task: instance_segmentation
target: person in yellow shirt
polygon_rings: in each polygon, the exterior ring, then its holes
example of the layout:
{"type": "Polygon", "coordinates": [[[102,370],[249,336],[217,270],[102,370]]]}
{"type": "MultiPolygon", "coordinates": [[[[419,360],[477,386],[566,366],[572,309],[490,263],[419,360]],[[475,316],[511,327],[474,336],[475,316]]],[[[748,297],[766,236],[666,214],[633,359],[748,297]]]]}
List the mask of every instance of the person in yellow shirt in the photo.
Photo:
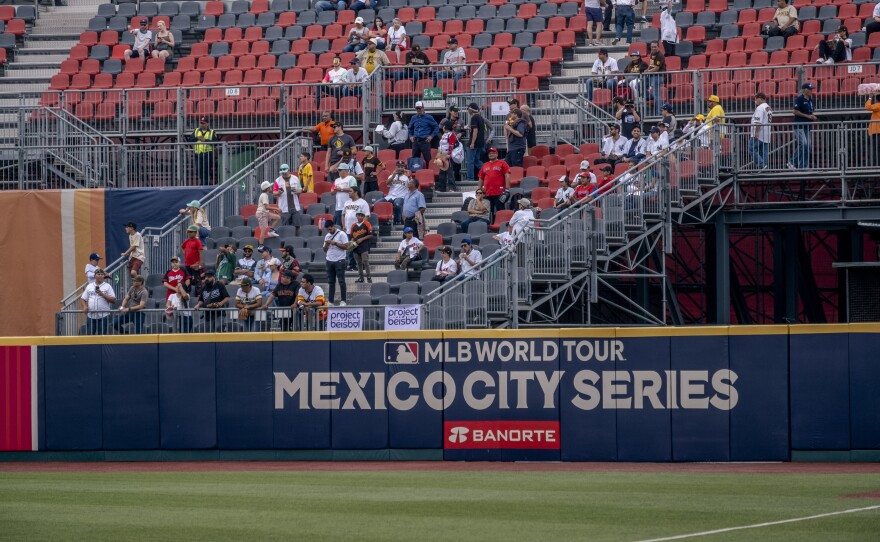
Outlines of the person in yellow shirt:
{"type": "Polygon", "coordinates": [[[378,49],[378,42],[376,38],[369,39],[369,41],[366,49],[360,51],[357,55],[357,57],[360,61],[361,66],[366,70],[368,74],[372,75],[373,71],[379,66],[386,66],[390,65],[390,61],[384,51],[378,49]]]}
{"type": "Polygon", "coordinates": [[[711,128],[711,135],[713,143],[718,144],[724,136],[721,126],[715,126],[726,123],[725,112],[720,103],[719,97],[715,95],[711,95],[708,99],[709,111],[706,117],[705,124],[711,128]]]}
{"type": "Polygon", "coordinates": [[[874,165],[880,164],[880,94],[872,99],[870,97],[865,103],[865,109],[871,112],[870,122],[868,128],[869,140],[871,144],[869,148],[870,159],[868,163],[874,165]]]}
{"type": "Polygon", "coordinates": [[[302,187],[303,192],[314,192],[314,178],[313,169],[310,161],[311,157],[309,151],[302,151],[299,157],[300,162],[297,173],[302,187]]]}

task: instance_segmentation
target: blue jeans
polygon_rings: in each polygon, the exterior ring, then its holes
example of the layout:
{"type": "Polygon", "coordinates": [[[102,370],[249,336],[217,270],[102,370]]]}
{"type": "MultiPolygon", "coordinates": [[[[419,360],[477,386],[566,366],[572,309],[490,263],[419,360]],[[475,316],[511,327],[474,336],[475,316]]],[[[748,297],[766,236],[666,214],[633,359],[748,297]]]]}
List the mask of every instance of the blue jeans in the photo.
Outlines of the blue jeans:
{"type": "Polygon", "coordinates": [[[489,221],[481,218],[469,218],[461,223],[462,233],[468,233],[469,227],[472,223],[481,222],[485,223],[489,226],[489,221]]]}
{"type": "Polygon", "coordinates": [[[341,221],[342,219],[342,215],[343,211],[337,209],[334,213],[334,222],[337,226],[337,228],[341,229],[342,227],[341,221]]]}
{"type": "Polygon", "coordinates": [[[211,231],[203,227],[199,227],[199,233],[198,235],[201,242],[204,247],[205,243],[206,238],[210,236],[211,231]]]}
{"type": "Polygon", "coordinates": [[[466,70],[454,70],[451,72],[445,69],[440,70],[435,70],[432,75],[433,80],[435,85],[437,84],[438,80],[452,78],[456,84],[459,80],[467,74],[466,70]]]}
{"type": "Polygon", "coordinates": [[[768,165],[769,143],[765,143],[756,138],[753,137],[749,139],[748,148],[749,154],[758,169],[762,169],[768,165]]]}
{"type": "Polygon", "coordinates": [[[477,180],[477,174],[484,164],[480,159],[482,150],[481,148],[473,148],[467,147],[467,176],[468,180],[477,180]]]}
{"type": "Polygon", "coordinates": [[[346,9],[347,7],[346,3],[343,1],[332,2],[327,0],[319,0],[315,5],[315,11],[319,13],[323,11],[329,11],[334,10],[341,11],[346,9]]]}
{"type": "Polygon", "coordinates": [[[362,43],[352,44],[350,43],[343,48],[343,52],[354,52],[356,53],[366,48],[366,44],[362,43]]]}
{"type": "Polygon", "coordinates": [[[110,321],[110,317],[107,316],[102,318],[87,318],[87,327],[86,331],[87,335],[105,335],[108,333],[110,321]]]}
{"type": "Polygon", "coordinates": [[[418,69],[406,68],[408,69],[399,69],[391,72],[391,78],[396,81],[408,78],[412,80],[414,84],[418,82],[422,75],[422,71],[418,69]]]}
{"type": "Polygon", "coordinates": [[[630,6],[616,6],[616,39],[621,39],[625,24],[627,28],[627,43],[632,43],[632,35],[634,26],[635,16],[633,8],[630,6]]]}
{"type": "Polygon", "coordinates": [[[588,98],[591,102],[593,100],[593,96],[594,88],[603,86],[608,89],[613,91],[616,86],[616,79],[607,79],[603,84],[598,77],[591,80],[591,83],[587,87],[588,94],[588,98]]]}
{"type": "Polygon", "coordinates": [[[392,201],[394,210],[393,213],[393,217],[394,223],[398,224],[402,224],[403,220],[402,213],[403,207],[405,200],[402,198],[397,198],[392,201]]]}
{"type": "Polygon", "coordinates": [[[647,88],[651,88],[651,92],[653,96],[656,116],[662,116],[662,110],[661,108],[663,104],[661,100],[660,87],[662,81],[662,77],[658,75],[647,75],[646,78],[647,83],[646,92],[646,100],[647,98],[647,88]]]}
{"type": "Polygon", "coordinates": [[[113,329],[120,333],[120,327],[130,322],[134,322],[135,334],[142,334],[143,330],[144,314],[139,311],[131,311],[117,315],[113,322],[113,329]]]}
{"type": "Polygon", "coordinates": [[[791,159],[791,163],[797,168],[809,168],[809,158],[811,147],[811,126],[803,122],[803,126],[794,126],[794,134],[796,143],[796,147],[791,159]]]}
{"type": "Polygon", "coordinates": [[[526,148],[519,148],[517,149],[512,149],[508,150],[506,157],[506,161],[510,167],[523,167],[523,159],[525,154],[526,148]]]}
{"type": "Polygon", "coordinates": [[[346,86],[343,90],[343,96],[362,96],[362,87],[358,86],[351,88],[346,86]]]}

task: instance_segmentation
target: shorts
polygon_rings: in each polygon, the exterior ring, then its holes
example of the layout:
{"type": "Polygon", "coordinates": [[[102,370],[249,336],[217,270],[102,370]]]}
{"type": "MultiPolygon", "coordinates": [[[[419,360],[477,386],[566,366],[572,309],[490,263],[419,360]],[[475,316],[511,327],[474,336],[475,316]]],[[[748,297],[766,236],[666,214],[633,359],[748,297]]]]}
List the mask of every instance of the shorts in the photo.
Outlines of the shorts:
{"type": "Polygon", "coordinates": [[[256,212],[256,216],[258,220],[258,227],[265,232],[268,227],[269,217],[270,213],[267,211],[263,212],[256,212]]]}
{"type": "Polygon", "coordinates": [[[604,17],[603,12],[601,8],[585,8],[585,14],[587,22],[603,22],[604,17]]]}
{"type": "MultiPolygon", "coordinates": [[[[130,54],[130,58],[139,58],[141,55],[141,51],[140,51],[136,49],[132,49],[130,54]]],[[[143,53],[143,57],[147,59],[150,55],[149,49],[144,49],[143,53]]]]}
{"type": "Polygon", "coordinates": [[[143,264],[142,260],[132,257],[129,261],[129,266],[131,271],[136,274],[140,274],[140,271],[143,264]]]}

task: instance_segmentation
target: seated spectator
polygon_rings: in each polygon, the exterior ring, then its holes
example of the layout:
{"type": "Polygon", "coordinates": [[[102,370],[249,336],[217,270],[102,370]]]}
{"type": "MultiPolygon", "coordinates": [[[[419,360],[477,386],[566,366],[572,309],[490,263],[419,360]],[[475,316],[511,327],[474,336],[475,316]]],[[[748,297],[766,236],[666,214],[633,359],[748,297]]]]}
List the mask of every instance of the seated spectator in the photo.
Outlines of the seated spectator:
{"type": "Polygon", "coordinates": [[[646,142],[645,151],[646,158],[658,155],[662,155],[668,149],[669,145],[668,140],[661,139],[661,130],[657,127],[652,127],[650,131],[650,135],[646,142]]]}
{"type": "Polygon", "coordinates": [[[852,39],[849,38],[848,30],[845,26],[841,26],[836,33],[830,36],[827,40],[819,42],[817,49],[820,53],[816,63],[825,64],[833,64],[852,60],[852,39]]]}
{"type": "MultiPolygon", "coordinates": [[[[341,59],[337,57],[332,60],[332,66],[328,71],[323,80],[323,84],[321,87],[321,92],[317,97],[319,100],[321,95],[329,95],[339,98],[343,91],[345,83],[348,81],[348,72],[345,68],[341,67],[341,59]]],[[[334,123],[331,125],[335,128],[339,123],[334,123]]]]}
{"type": "MultiPolygon", "coordinates": [[[[389,29],[380,17],[376,17],[374,20],[373,26],[369,31],[369,37],[371,42],[374,38],[376,41],[376,45],[379,50],[386,50],[386,43],[389,29]]],[[[371,72],[370,68],[366,68],[371,72]]]]}
{"type": "Polygon", "coordinates": [[[637,126],[632,129],[632,137],[624,147],[624,153],[621,161],[630,165],[635,165],[644,160],[646,156],[645,151],[646,142],[641,136],[641,129],[637,126]]]}
{"type": "Polygon", "coordinates": [[[492,237],[494,240],[498,241],[502,249],[511,252],[515,252],[515,246],[514,227],[512,223],[508,223],[506,231],[492,237]]]}
{"type": "Polygon", "coordinates": [[[409,178],[405,171],[406,163],[400,160],[396,164],[396,169],[386,181],[389,188],[389,193],[384,199],[392,203],[394,207],[394,224],[403,224],[403,207],[405,199],[409,192],[409,178]]]}
{"type": "Polygon", "coordinates": [[[419,252],[423,244],[418,238],[414,236],[414,230],[410,227],[405,227],[403,231],[404,238],[399,245],[395,262],[395,268],[401,270],[406,270],[412,262],[417,261],[421,258],[419,252]]]}
{"type": "Polygon", "coordinates": [[[253,258],[253,248],[250,244],[243,247],[243,257],[238,260],[238,264],[233,273],[238,284],[242,278],[253,278],[256,270],[256,262],[253,258]]]}
{"type": "Polygon", "coordinates": [[[866,32],[866,42],[872,33],[876,32],[880,32],[880,1],[875,6],[873,10],[871,18],[866,23],[864,29],[866,32]]]}
{"type": "Polygon", "coordinates": [[[773,20],[765,26],[765,30],[769,36],[781,36],[788,37],[797,33],[799,29],[799,22],[796,8],[788,3],[786,0],[778,0],[777,3],[778,8],[775,13],[773,20]]]}
{"type": "Polygon", "coordinates": [[[187,333],[191,332],[193,323],[191,312],[187,310],[187,302],[178,293],[172,293],[166,300],[165,311],[166,319],[170,325],[176,321],[178,332],[187,333]]]}
{"type": "Polygon", "coordinates": [[[160,20],[157,24],[158,30],[155,36],[154,47],[151,57],[161,59],[164,63],[171,56],[175,43],[173,34],[167,29],[164,21],[160,20]]]}
{"type": "Polygon", "coordinates": [[[366,220],[366,214],[362,211],[356,212],[356,223],[352,226],[350,236],[351,242],[355,245],[352,251],[355,257],[358,276],[356,283],[364,283],[366,274],[366,283],[372,283],[371,270],[369,260],[370,249],[374,238],[372,225],[366,220]]]}
{"type": "Polygon", "coordinates": [[[461,241],[461,251],[457,263],[460,273],[457,277],[461,278],[465,278],[477,275],[479,267],[482,261],[482,255],[480,251],[474,248],[471,238],[466,238],[461,241]]]}
{"type": "Polygon", "coordinates": [[[554,208],[559,209],[563,209],[571,205],[571,199],[574,193],[574,189],[571,185],[571,181],[567,175],[564,175],[559,178],[560,187],[557,191],[554,197],[555,202],[554,204],[554,208]]]}
{"type": "Polygon", "coordinates": [[[367,42],[369,38],[369,29],[364,26],[364,21],[362,17],[356,17],[353,28],[349,31],[348,38],[348,44],[343,48],[343,52],[358,52],[367,47],[367,42]]]}
{"type": "MultiPolygon", "coordinates": [[[[225,286],[223,286],[216,282],[214,272],[208,269],[205,274],[205,283],[204,287],[199,295],[199,301],[192,310],[197,311],[203,308],[208,309],[205,313],[205,323],[209,330],[214,330],[218,321],[222,319],[225,313],[224,309],[227,305],[229,297],[225,286]]],[[[250,278],[244,277],[242,281],[246,279],[250,282],[250,278]]]]}
{"type": "MultiPolygon", "coordinates": [[[[263,309],[267,309],[272,306],[279,307],[292,308],[295,306],[300,286],[294,279],[294,274],[289,271],[284,271],[281,275],[278,283],[271,292],[263,304],[263,309]]],[[[293,315],[291,311],[287,311],[287,313],[277,312],[271,313],[273,317],[278,320],[282,331],[291,331],[293,328],[293,315]]]]}
{"type": "Polygon", "coordinates": [[[261,259],[256,263],[256,267],[253,279],[253,282],[264,291],[268,291],[268,286],[270,279],[271,270],[269,265],[272,259],[272,249],[268,247],[263,247],[260,251],[261,259]]]}
{"type": "Polygon", "coordinates": [[[318,14],[324,11],[342,11],[348,9],[347,1],[343,0],[337,0],[333,1],[325,0],[318,0],[315,4],[315,10],[318,14]]]}
{"type": "MultiPolygon", "coordinates": [[[[535,211],[532,207],[531,201],[526,198],[521,198],[518,203],[518,208],[514,213],[509,222],[509,225],[512,226],[512,233],[515,239],[520,237],[525,229],[534,227],[535,217],[535,211]]],[[[537,211],[540,212],[541,208],[537,208],[537,211]]]]}
{"type": "Polygon", "coordinates": [[[348,8],[356,12],[358,12],[363,9],[370,8],[377,8],[379,2],[376,0],[354,0],[348,8]]]}
{"type": "Polygon", "coordinates": [[[453,252],[450,246],[444,246],[439,249],[439,251],[441,258],[438,262],[435,268],[435,274],[432,278],[433,281],[442,282],[453,279],[456,275],[458,271],[458,267],[456,263],[451,257],[453,252]]]}
{"type": "Polygon", "coordinates": [[[326,317],[326,311],[320,309],[327,306],[327,301],[323,289],[315,283],[314,277],[309,274],[303,274],[301,278],[301,285],[297,295],[296,306],[300,312],[300,321],[307,323],[314,322],[315,311],[317,311],[317,320],[324,320],[326,317]]]}
{"type": "Polygon", "coordinates": [[[343,88],[343,96],[361,96],[363,88],[362,85],[369,79],[369,75],[365,69],[360,64],[360,60],[356,57],[350,61],[351,67],[347,72],[347,83],[350,83],[343,88]]]}
{"type": "Polygon", "coordinates": [[[610,165],[606,164],[601,168],[599,177],[597,183],[598,192],[602,194],[606,193],[611,187],[614,181],[612,173],[613,169],[610,165]]]}
{"type": "Polygon", "coordinates": [[[404,26],[399,18],[395,18],[392,22],[392,26],[388,29],[386,37],[386,45],[385,49],[396,52],[397,58],[397,62],[400,62],[400,55],[401,51],[406,51],[408,47],[408,37],[404,26]]]}
{"type": "Polygon", "coordinates": [[[597,180],[595,176],[591,174],[590,176],[584,175],[579,178],[579,182],[574,189],[570,200],[572,205],[580,205],[588,203],[594,199],[598,192],[597,180]]]}
{"type": "Polygon", "coordinates": [[[118,310],[119,314],[114,320],[113,327],[116,332],[121,332],[120,326],[133,322],[136,334],[142,334],[143,330],[144,315],[143,310],[146,306],[146,301],[148,297],[148,291],[144,286],[144,276],[138,275],[133,278],[132,285],[123,299],[120,307],[118,310]]]}
{"type": "Polygon", "coordinates": [[[640,51],[637,49],[631,53],[631,61],[624,70],[625,77],[623,82],[619,82],[618,86],[624,85],[629,88],[627,92],[632,94],[632,98],[636,99],[641,95],[640,91],[641,81],[640,74],[645,73],[648,69],[648,64],[642,59],[640,51]]]}
{"type": "MultiPolygon", "coordinates": [[[[596,59],[591,69],[592,78],[590,83],[587,87],[588,97],[592,102],[594,88],[606,88],[613,91],[617,83],[617,74],[619,74],[618,64],[616,59],[609,57],[607,48],[600,48],[596,59]]],[[[597,22],[598,25],[601,29],[601,22],[597,22]]]]}
{"type": "Polygon", "coordinates": [[[171,295],[176,294],[184,301],[189,298],[188,292],[191,281],[191,278],[184,269],[181,269],[179,260],[177,256],[173,256],[170,260],[171,269],[167,271],[163,278],[163,285],[166,289],[166,301],[171,295]]]}
{"type": "Polygon", "coordinates": [[[430,59],[421,49],[421,45],[414,44],[411,50],[406,53],[405,58],[405,64],[407,68],[394,70],[392,76],[395,81],[407,78],[412,79],[414,84],[418,82],[422,77],[427,75],[427,66],[430,65],[430,59]]]}
{"type": "Polygon", "coordinates": [[[572,185],[578,185],[583,177],[587,177],[591,183],[595,183],[596,179],[595,175],[589,170],[590,164],[588,160],[583,160],[580,164],[580,171],[577,173],[572,181],[572,185]]]}
{"type": "Polygon", "coordinates": [[[601,158],[595,160],[594,164],[609,164],[614,165],[623,158],[624,153],[624,149],[628,141],[628,138],[622,136],[620,127],[613,125],[610,128],[610,134],[603,139],[603,145],[601,151],[601,158]]]}
{"type": "Polygon", "coordinates": [[[140,58],[145,59],[150,57],[150,49],[153,39],[153,35],[152,31],[148,29],[148,18],[143,18],[140,22],[139,28],[130,30],[130,32],[134,37],[134,43],[131,49],[124,51],[124,59],[126,62],[132,58],[140,58]]]}
{"type": "Polygon", "coordinates": [[[434,82],[434,86],[437,86],[437,82],[442,79],[451,78],[456,82],[463,77],[467,76],[466,57],[464,49],[459,47],[457,39],[453,37],[448,40],[446,49],[443,54],[441,61],[442,68],[434,71],[432,77],[434,82]]]}
{"type": "Polygon", "coordinates": [[[262,295],[259,288],[253,286],[251,279],[245,277],[242,281],[235,298],[235,306],[238,310],[238,319],[244,324],[246,331],[254,331],[256,322],[255,317],[256,310],[260,308],[262,299],[262,295]]]}
{"type": "Polygon", "coordinates": [[[467,233],[471,224],[475,222],[482,222],[488,225],[490,224],[490,205],[488,201],[485,197],[485,190],[479,187],[475,193],[475,197],[469,201],[467,210],[469,218],[462,222],[461,227],[463,233],[467,233]]]}
{"type": "Polygon", "coordinates": [[[383,135],[388,141],[389,148],[393,149],[398,153],[404,149],[409,147],[408,127],[403,123],[403,112],[394,112],[392,122],[388,129],[383,131],[383,135]]]}
{"type": "Polygon", "coordinates": [[[380,66],[389,66],[391,63],[385,52],[379,49],[378,44],[378,38],[371,38],[368,43],[366,49],[361,50],[356,57],[367,74],[371,75],[376,68],[380,66]]]}

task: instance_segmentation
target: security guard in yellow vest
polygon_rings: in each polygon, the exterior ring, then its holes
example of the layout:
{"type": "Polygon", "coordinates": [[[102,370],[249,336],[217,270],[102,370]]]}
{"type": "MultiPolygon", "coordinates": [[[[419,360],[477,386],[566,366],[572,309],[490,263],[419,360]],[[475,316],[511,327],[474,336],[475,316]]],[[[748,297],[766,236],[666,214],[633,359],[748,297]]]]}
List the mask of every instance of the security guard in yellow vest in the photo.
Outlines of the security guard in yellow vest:
{"type": "Polygon", "coordinates": [[[218,140],[215,131],[209,128],[207,118],[202,117],[200,120],[199,128],[195,129],[193,135],[196,142],[194,145],[194,152],[196,160],[196,165],[201,185],[210,185],[213,181],[214,157],[214,147],[211,143],[218,140]]]}

